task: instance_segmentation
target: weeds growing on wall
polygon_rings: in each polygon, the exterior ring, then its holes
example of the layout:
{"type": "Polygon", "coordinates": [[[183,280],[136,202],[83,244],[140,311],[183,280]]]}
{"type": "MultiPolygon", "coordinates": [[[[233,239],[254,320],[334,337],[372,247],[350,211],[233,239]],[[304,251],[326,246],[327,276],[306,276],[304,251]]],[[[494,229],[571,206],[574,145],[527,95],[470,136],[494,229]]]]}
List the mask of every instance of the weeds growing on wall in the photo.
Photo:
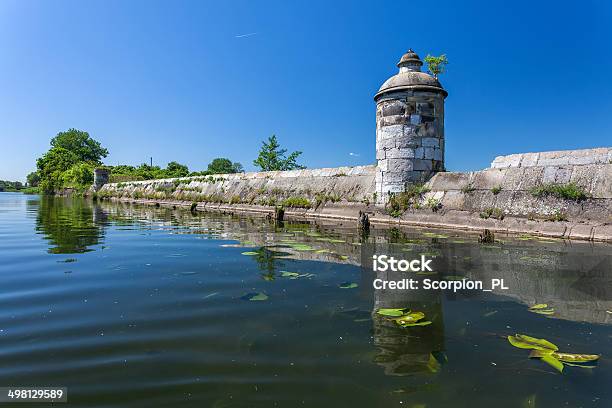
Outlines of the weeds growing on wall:
{"type": "Polygon", "coordinates": [[[494,219],[501,220],[503,219],[505,215],[503,211],[499,208],[495,207],[489,207],[484,210],[484,211],[480,213],[480,217],[484,219],[492,218],[494,219]]]}
{"type": "Polygon", "coordinates": [[[281,202],[283,207],[300,208],[311,208],[311,204],[309,200],[307,198],[303,197],[290,197],[286,199],[281,202]]]}
{"type": "Polygon", "coordinates": [[[430,189],[422,184],[413,184],[408,187],[406,191],[398,193],[391,194],[387,206],[387,212],[394,217],[398,217],[410,208],[415,209],[420,207],[420,202],[422,195],[430,191],[430,189]]]}
{"type": "Polygon", "coordinates": [[[586,200],[589,197],[587,193],[579,186],[574,183],[569,183],[565,184],[545,184],[531,188],[530,193],[536,197],[543,197],[550,196],[558,198],[576,201],[586,200]]]}

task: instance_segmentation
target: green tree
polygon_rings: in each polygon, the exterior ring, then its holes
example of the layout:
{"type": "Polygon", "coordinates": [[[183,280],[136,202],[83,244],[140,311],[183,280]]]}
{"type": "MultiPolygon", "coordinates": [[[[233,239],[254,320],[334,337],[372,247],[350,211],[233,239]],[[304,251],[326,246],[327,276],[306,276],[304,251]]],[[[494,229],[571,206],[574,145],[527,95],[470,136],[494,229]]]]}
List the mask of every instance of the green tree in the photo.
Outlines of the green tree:
{"type": "Polygon", "coordinates": [[[185,177],[189,175],[189,171],[188,166],[179,163],[174,161],[168,163],[165,172],[164,178],[185,177]]]}
{"type": "Polygon", "coordinates": [[[232,161],[226,158],[216,158],[208,165],[207,172],[210,174],[217,174],[238,173],[243,171],[243,167],[240,163],[236,162],[232,162],[232,161]]]}
{"type": "Polygon", "coordinates": [[[68,170],[74,165],[79,162],[79,157],[72,152],[62,147],[52,147],[47,153],[37,160],[37,168],[40,175],[40,181],[39,185],[42,191],[46,193],[52,193],[57,189],[61,188],[63,184],[63,173],[68,170]]]}
{"type": "Polygon", "coordinates": [[[37,187],[40,181],[40,177],[39,172],[36,171],[29,173],[26,178],[28,187],[37,187]]]}
{"type": "Polygon", "coordinates": [[[429,72],[437,79],[439,74],[444,73],[447,63],[448,65],[448,60],[446,54],[442,54],[436,57],[428,54],[425,58],[425,60],[427,63],[429,72]]]}
{"type": "Polygon", "coordinates": [[[297,163],[297,158],[303,153],[300,151],[295,151],[286,156],[287,149],[281,149],[275,134],[268,138],[267,144],[264,140],[258,157],[253,163],[263,171],[272,171],[285,170],[302,169],[306,167],[298,164],[297,163]]]}
{"type": "Polygon", "coordinates": [[[58,133],[51,141],[52,148],[59,147],[67,150],[73,153],[77,157],[79,161],[89,162],[95,164],[102,164],[101,159],[107,157],[108,153],[108,150],[102,147],[100,143],[89,136],[88,132],[82,131],[72,128],[67,131],[58,133]]]}
{"type": "Polygon", "coordinates": [[[63,181],[63,185],[66,186],[76,187],[89,186],[93,184],[93,178],[94,165],[90,163],[84,162],[80,162],[73,165],[67,170],[62,174],[63,181]]]}

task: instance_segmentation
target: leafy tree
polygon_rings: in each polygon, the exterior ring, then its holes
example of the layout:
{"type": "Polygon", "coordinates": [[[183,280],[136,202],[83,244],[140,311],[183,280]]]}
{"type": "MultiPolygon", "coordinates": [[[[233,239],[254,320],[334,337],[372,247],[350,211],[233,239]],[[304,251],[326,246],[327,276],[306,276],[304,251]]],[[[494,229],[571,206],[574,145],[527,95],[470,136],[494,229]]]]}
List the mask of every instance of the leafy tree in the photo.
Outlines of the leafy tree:
{"type": "Polygon", "coordinates": [[[52,147],[47,153],[37,160],[37,168],[40,175],[40,181],[39,185],[42,190],[47,193],[52,193],[57,189],[61,188],[63,184],[63,173],[68,170],[74,165],[79,162],[79,157],[74,153],[62,147],[52,147]]]}
{"type": "Polygon", "coordinates": [[[102,147],[100,143],[89,136],[88,132],[82,131],[72,128],[67,131],[58,133],[51,141],[52,148],[59,147],[67,150],[73,153],[78,159],[78,161],[90,162],[94,164],[102,164],[101,159],[107,157],[108,153],[108,150],[102,147]]]}
{"type": "Polygon", "coordinates": [[[210,174],[216,174],[237,173],[242,172],[243,168],[241,164],[237,162],[233,162],[226,158],[216,158],[208,165],[207,172],[210,174]]]}
{"type": "Polygon", "coordinates": [[[165,172],[164,178],[185,177],[189,175],[189,171],[188,166],[179,163],[174,161],[168,163],[165,172]]]}
{"type": "Polygon", "coordinates": [[[272,171],[285,170],[302,169],[306,167],[296,163],[297,159],[302,153],[301,151],[295,151],[286,156],[287,149],[281,149],[275,134],[268,138],[267,144],[264,140],[258,157],[253,163],[263,171],[272,171]]]}
{"type": "Polygon", "coordinates": [[[444,73],[447,63],[448,65],[448,60],[446,54],[442,54],[436,57],[428,54],[425,58],[425,60],[427,63],[429,72],[437,79],[439,74],[444,73]]]}
{"type": "Polygon", "coordinates": [[[29,187],[37,187],[40,181],[40,176],[38,172],[36,171],[28,174],[26,179],[29,187]]]}
{"type": "Polygon", "coordinates": [[[80,162],[75,164],[62,174],[64,185],[77,187],[82,186],[88,186],[93,184],[94,179],[93,175],[94,165],[90,163],[84,162],[80,162]]]}

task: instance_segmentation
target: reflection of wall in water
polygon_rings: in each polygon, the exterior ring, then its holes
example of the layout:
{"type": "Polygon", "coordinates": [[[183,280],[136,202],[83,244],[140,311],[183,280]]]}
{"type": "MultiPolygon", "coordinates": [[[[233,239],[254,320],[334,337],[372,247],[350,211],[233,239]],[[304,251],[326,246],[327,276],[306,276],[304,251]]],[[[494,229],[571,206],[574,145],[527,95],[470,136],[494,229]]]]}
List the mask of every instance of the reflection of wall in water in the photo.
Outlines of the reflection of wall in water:
{"type": "Polygon", "coordinates": [[[535,247],[526,242],[524,246],[499,245],[491,246],[457,245],[446,245],[441,248],[449,271],[456,271],[453,275],[464,275],[472,279],[482,280],[486,283],[495,278],[502,278],[509,289],[495,293],[514,298],[527,305],[545,303],[556,309],[553,317],[571,320],[598,323],[612,323],[612,316],[605,311],[612,310],[612,257],[605,247],[582,245],[569,249],[565,243],[550,243],[537,243],[535,247]]]}

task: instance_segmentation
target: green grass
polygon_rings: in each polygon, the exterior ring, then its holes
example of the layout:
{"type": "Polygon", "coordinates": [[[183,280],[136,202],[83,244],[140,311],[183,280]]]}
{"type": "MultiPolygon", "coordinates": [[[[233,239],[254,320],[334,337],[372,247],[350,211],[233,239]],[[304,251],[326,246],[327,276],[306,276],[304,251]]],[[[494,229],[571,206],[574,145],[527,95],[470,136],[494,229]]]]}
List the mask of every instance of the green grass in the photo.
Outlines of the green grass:
{"type": "Polygon", "coordinates": [[[491,191],[493,194],[494,195],[500,194],[498,193],[501,192],[502,188],[501,186],[500,186],[496,186],[492,188],[491,191]]]}
{"type": "Polygon", "coordinates": [[[531,188],[530,193],[536,197],[545,197],[550,196],[562,199],[577,201],[588,199],[588,194],[579,186],[574,183],[568,183],[566,184],[545,184],[531,188]]]}
{"type": "Polygon", "coordinates": [[[283,207],[298,208],[311,208],[311,204],[309,200],[307,198],[303,197],[290,197],[286,199],[281,202],[283,207]]]}

